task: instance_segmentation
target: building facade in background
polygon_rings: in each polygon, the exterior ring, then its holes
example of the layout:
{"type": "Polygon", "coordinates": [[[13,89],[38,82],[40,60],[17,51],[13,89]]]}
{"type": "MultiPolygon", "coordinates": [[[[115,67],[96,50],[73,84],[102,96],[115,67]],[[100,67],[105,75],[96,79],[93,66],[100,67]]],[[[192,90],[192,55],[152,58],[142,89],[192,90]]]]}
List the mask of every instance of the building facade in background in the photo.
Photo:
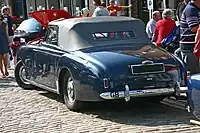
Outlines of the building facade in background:
{"type": "MultiPolygon", "coordinates": [[[[153,0],[153,3],[154,11],[157,10],[161,12],[161,14],[163,10],[167,8],[173,9],[174,14],[177,7],[178,3],[182,0],[153,0]]],[[[149,12],[147,2],[147,0],[134,0],[137,1],[137,5],[138,11],[137,16],[138,14],[137,18],[138,17],[144,21],[145,22],[147,22],[149,19],[149,12]]],[[[175,14],[174,15],[174,20],[175,18],[175,14]]]]}
{"type": "Polygon", "coordinates": [[[77,12],[83,8],[88,6],[88,1],[90,0],[26,0],[27,8],[27,12],[38,10],[43,9],[52,9],[50,8],[54,7],[54,9],[64,9],[69,12],[73,15],[76,15],[77,12]]]}
{"type": "Polygon", "coordinates": [[[28,12],[44,9],[51,9],[52,7],[55,9],[64,9],[71,13],[72,15],[76,15],[78,12],[78,10],[80,10],[85,7],[89,7],[89,1],[91,0],[0,0],[0,7],[2,7],[6,5],[8,5],[10,6],[12,11],[12,15],[22,18],[24,18],[24,19],[28,18],[28,12]]]}
{"type": "MultiPolygon", "coordinates": [[[[12,10],[12,15],[22,18],[26,19],[28,16],[28,12],[44,9],[51,9],[52,6],[56,9],[64,9],[69,12],[74,16],[78,16],[80,12],[79,12],[82,8],[87,7],[89,8],[92,13],[94,9],[94,8],[92,0],[0,0],[0,4],[3,5],[7,5],[11,6],[12,10]]],[[[133,5],[131,9],[124,9],[121,13],[121,15],[129,16],[138,18],[142,19],[145,23],[149,20],[149,13],[147,4],[147,0],[116,0],[116,4],[120,6],[126,6],[130,4],[132,4],[133,5]]],[[[165,8],[171,8],[174,12],[180,0],[153,0],[153,4],[154,10],[158,10],[162,12],[165,8]]],[[[107,5],[108,7],[109,3],[109,0],[101,0],[102,2],[104,1],[107,5]]]]}

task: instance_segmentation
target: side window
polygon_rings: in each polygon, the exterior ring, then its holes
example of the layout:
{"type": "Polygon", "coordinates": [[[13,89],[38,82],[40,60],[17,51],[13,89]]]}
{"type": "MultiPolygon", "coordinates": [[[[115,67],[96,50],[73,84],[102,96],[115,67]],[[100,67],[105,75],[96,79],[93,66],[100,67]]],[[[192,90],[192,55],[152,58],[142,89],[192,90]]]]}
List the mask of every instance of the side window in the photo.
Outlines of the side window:
{"type": "Polygon", "coordinates": [[[46,34],[45,41],[45,42],[49,44],[58,45],[58,26],[49,26],[49,27],[46,34]]]}

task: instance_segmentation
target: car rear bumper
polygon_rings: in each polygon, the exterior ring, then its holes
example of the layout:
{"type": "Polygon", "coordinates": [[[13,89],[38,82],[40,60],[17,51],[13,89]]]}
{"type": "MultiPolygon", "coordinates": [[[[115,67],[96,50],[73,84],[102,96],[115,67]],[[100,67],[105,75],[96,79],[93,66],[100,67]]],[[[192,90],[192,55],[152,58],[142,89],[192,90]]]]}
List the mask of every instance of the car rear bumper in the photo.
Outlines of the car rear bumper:
{"type": "Polygon", "coordinates": [[[188,92],[188,87],[180,87],[180,91],[181,93],[185,93],[188,92]]]}
{"type": "Polygon", "coordinates": [[[151,96],[168,95],[172,95],[176,93],[176,90],[173,88],[163,88],[153,89],[137,90],[129,90],[129,87],[127,86],[125,86],[125,90],[123,91],[109,92],[105,92],[100,94],[100,97],[106,100],[119,99],[123,99],[124,97],[125,101],[129,101],[131,97],[146,97],[151,96]]]}

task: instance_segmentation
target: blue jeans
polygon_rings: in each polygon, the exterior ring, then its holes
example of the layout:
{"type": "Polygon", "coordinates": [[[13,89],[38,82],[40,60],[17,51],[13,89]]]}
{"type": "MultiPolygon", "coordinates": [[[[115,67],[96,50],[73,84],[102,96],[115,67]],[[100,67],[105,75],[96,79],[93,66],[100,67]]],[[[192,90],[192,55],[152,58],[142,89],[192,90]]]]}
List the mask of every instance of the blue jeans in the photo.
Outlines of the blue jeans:
{"type": "Polygon", "coordinates": [[[178,58],[182,60],[182,56],[181,49],[179,48],[175,50],[174,55],[178,57],[178,58]]]}
{"type": "Polygon", "coordinates": [[[184,52],[186,51],[182,52],[184,51],[181,52],[182,60],[183,61],[185,62],[187,66],[189,71],[190,71],[191,75],[194,74],[200,73],[199,59],[193,54],[194,53],[190,51],[184,52]]]}

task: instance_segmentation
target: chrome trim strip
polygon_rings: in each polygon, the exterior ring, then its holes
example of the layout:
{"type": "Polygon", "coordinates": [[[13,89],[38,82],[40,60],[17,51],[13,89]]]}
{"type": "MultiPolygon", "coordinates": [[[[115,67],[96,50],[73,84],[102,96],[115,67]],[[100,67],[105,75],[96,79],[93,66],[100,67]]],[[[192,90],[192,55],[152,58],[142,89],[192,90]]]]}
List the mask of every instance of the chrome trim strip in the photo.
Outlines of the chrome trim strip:
{"type": "Polygon", "coordinates": [[[131,65],[131,71],[133,75],[147,74],[152,74],[161,73],[165,72],[165,67],[163,63],[155,63],[151,64],[147,64],[143,65],[145,64],[131,65]],[[136,73],[133,72],[133,67],[136,66],[149,66],[153,65],[151,66],[156,65],[163,65],[163,70],[162,71],[150,72],[136,73]]]}
{"type": "MultiPolygon", "coordinates": [[[[175,89],[173,88],[161,88],[159,89],[155,89],[139,90],[130,90],[128,95],[131,97],[142,97],[151,96],[164,95],[171,94],[175,93],[175,89]]],[[[100,97],[107,100],[117,99],[121,99],[125,98],[125,93],[127,92],[123,91],[117,91],[115,92],[105,92],[100,94],[100,97]]]]}
{"type": "Polygon", "coordinates": [[[132,66],[139,66],[152,65],[163,65],[164,67],[164,64],[162,63],[155,63],[151,64],[143,64],[131,65],[132,66]]]}
{"type": "Polygon", "coordinates": [[[143,65],[153,64],[153,61],[147,60],[143,61],[142,62],[143,65]]]}
{"type": "Polygon", "coordinates": [[[186,92],[188,91],[188,87],[180,87],[180,92],[183,92],[181,93],[186,92]]]}
{"type": "Polygon", "coordinates": [[[125,89],[124,94],[125,100],[126,102],[130,101],[130,96],[131,98],[130,94],[130,90],[128,85],[125,85],[125,89]]]}
{"type": "Polygon", "coordinates": [[[180,68],[176,65],[172,64],[164,64],[164,67],[175,67],[180,68]]]}
{"type": "Polygon", "coordinates": [[[60,94],[59,91],[59,82],[60,81],[56,80],[56,89],[59,94],[60,94]]]}
{"type": "Polygon", "coordinates": [[[104,78],[103,80],[104,84],[104,88],[106,89],[109,88],[108,78],[104,78]],[[107,83],[107,84],[106,85],[106,83],[107,83]]]}

